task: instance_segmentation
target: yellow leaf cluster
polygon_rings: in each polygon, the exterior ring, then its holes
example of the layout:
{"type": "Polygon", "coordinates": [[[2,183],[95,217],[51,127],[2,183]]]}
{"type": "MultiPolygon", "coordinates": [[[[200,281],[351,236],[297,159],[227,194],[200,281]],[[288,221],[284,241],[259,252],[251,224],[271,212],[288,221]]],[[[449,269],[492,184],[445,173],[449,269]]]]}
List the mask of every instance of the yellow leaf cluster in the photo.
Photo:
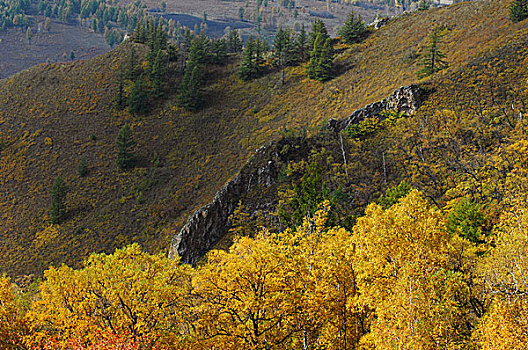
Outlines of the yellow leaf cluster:
{"type": "Polygon", "coordinates": [[[34,336],[36,340],[54,335],[66,340],[70,338],[80,338],[89,342],[101,332],[109,332],[129,335],[133,337],[145,337],[154,341],[167,341],[179,333],[182,307],[186,296],[189,292],[189,267],[182,265],[176,260],[171,260],[161,255],[150,255],[143,252],[136,243],[125,248],[116,250],[113,255],[99,254],[92,254],[82,270],[76,270],[64,265],[57,268],[52,267],[46,271],[40,292],[40,300],[36,301],[30,314],[31,321],[38,331],[34,336]]]}

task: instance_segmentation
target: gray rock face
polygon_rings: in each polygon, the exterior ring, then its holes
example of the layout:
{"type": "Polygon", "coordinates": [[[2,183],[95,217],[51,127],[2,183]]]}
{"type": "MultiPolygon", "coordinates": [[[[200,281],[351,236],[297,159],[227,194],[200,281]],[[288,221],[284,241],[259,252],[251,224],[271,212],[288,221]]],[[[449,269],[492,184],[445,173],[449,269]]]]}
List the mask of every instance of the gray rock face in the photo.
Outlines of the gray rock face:
{"type": "Polygon", "coordinates": [[[384,111],[391,111],[402,112],[410,115],[414,113],[422,103],[425,97],[424,91],[416,85],[411,85],[407,86],[401,87],[384,100],[367,105],[364,107],[355,111],[347,118],[343,120],[337,120],[331,119],[327,126],[337,132],[338,132],[369,117],[377,116],[384,111]]]}
{"type": "Polygon", "coordinates": [[[284,152],[284,146],[293,142],[297,144],[305,144],[304,140],[282,140],[259,148],[235,177],[226,183],[216,195],[212,202],[197,210],[182,228],[174,237],[169,248],[169,258],[180,255],[182,262],[194,264],[203,256],[227,233],[229,226],[229,218],[236,208],[241,197],[255,186],[271,186],[275,183],[280,171],[276,164],[288,159],[292,159],[305,155],[300,146],[288,152],[284,152]],[[299,152],[295,155],[291,154],[295,151],[299,152]]]}
{"type": "MultiPolygon", "coordinates": [[[[259,148],[235,177],[226,183],[216,195],[212,202],[197,210],[188,220],[181,230],[174,236],[169,249],[169,257],[180,256],[185,263],[195,263],[211,249],[227,233],[229,226],[229,217],[234,211],[240,199],[255,186],[271,186],[275,184],[281,168],[276,164],[306,157],[309,151],[309,140],[298,138],[299,139],[280,140],[259,148]]],[[[347,118],[343,120],[330,120],[328,126],[332,130],[338,132],[369,117],[380,115],[382,111],[395,111],[413,114],[423,102],[425,95],[424,91],[415,84],[397,89],[392,95],[381,101],[370,104],[354,112],[347,118]]]]}
{"type": "Polygon", "coordinates": [[[378,18],[368,25],[374,28],[376,30],[380,29],[381,27],[387,25],[390,20],[390,18],[378,18]]]}

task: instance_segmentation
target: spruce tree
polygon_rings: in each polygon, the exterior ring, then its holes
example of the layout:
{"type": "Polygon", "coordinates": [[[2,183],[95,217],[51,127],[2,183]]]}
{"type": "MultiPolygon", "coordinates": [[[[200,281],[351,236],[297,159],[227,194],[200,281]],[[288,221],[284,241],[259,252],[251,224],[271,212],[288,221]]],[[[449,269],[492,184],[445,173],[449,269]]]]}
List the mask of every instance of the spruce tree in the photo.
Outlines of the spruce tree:
{"type": "Polygon", "coordinates": [[[295,56],[297,63],[301,63],[306,61],[307,60],[309,56],[308,37],[305,28],[303,23],[301,30],[295,41],[295,56]]]}
{"type": "Polygon", "coordinates": [[[133,167],[135,163],[135,159],[133,149],[135,145],[135,142],[133,138],[132,132],[129,125],[125,124],[120,130],[118,134],[116,139],[117,153],[116,164],[119,170],[123,171],[129,169],[133,167]]]}
{"type": "Polygon", "coordinates": [[[133,36],[133,40],[138,43],[145,43],[147,39],[147,30],[145,26],[141,20],[137,23],[133,36]]]}
{"type": "Polygon", "coordinates": [[[152,62],[149,62],[150,68],[150,72],[149,77],[151,81],[153,86],[153,90],[152,92],[155,97],[161,97],[164,95],[164,91],[163,86],[165,82],[167,74],[167,55],[162,50],[158,50],[157,55],[153,58],[152,62]]]}
{"type": "Polygon", "coordinates": [[[147,85],[143,76],[139,76],[135,81],[132,86],[130,94],[127,99],[127,103],[130,113],[137,114],[145,114],[149,109],[149,103],[150,93],[148,89],[147,85]]]}
{"type": "Polygon", "coordinates": [[[193,40],[193,36],[190,29],[187,27],[185,27],[185,30],[183,36],[182,50],[186,53],[189,53],[191,45],[193,40]]]}
{"type": "Polygon", "coordinates": [[[324,38],[324,40],[329,37],[325,24],[320,20],[318,19],[313,22],[312,26],[312,30],[309,35],[308,45],[310,50],[313,50],[315,41],[318,35],[322,35],[324,38]]]}
{"type": "Polygon", "coordinates": [[[355,16],[354,12],[351,12],[348,16],[346,22],[345,20],[344,26],[340,29],[339,34],[344,40],[348,44],[359,43],[363,38],[366,32],[366,26],[361,17],[361,15],[355,16]]]}
{"type": "Polygon", "coordinates": [[[290,65],[292,62],[293,46],[291,34],[289,30],[284,30],[280,28],[275,37],[273,45],[274,48],[273,53],[276,63],[280,67],[284,67],[290,65]]]}
{"type": "Polygon", "coordinates": [[[321,81],[325,81],[331,79],[333,76],[333,48],[331,40],[324,26],[321,21],[317,21],[313,24],[318,33],[313,42],[312,50],[310,53],[310,60],[307,67],[307,73],[310,78],[321,81]]]}
{"type": "Polygon", "coordinates": [[[202,90],[203,80],[203,66],[206,60],[206,53],[208,40],[203,34],[193,39],[190,49],[189,58],[186,65],[184,75],[179,90],[178,102],[179,106],[183,107],[190,110],[196,110],[200,108],[203,102],[202,90]]]}
{"type": "Polygon", "coordinates": [[[420,11],[425,11],[430,9],[431,7],[431,1],[429,0],[420,0],[418,6],[417,10],[420,11]]]}
{"type": "Polygon", "coordinates": [[[192,40],[189,52],[189,61],[199,64],[204,64],[211,61],[212,51],[211,46],[211,42],[205,34],[201,33],[201,34],[197,36],[192,40]]]}
{"type": "Polygon", "coordinates": [[[251,79],[257,76],[258,70],[257,71],[256,53],[257,51],[256,42],[253,36],[250,36],[246,42],[246,46],[243,53],[243,57],[239,73],[240,78],[246,81],[251,79]]]}
{"type": "Polygon", "coordinates": [[[230,53],[236,53],[241,52],[243,47],[243,43],[240,37],[238,30],[232,28],[228,35],[227,44],[227,51],[230,53]]]}
{"type": "Polygon", "coordinates": [[[118,77],[117,88],[117,94],[115,100],[115,105],[117,109],[121,110],[125,108],[125,97],[124,88],[123,73],[121,72],[118,77]]]}
{"type": "Polygon", "coordinates": [[[293,61],[293,54],[294,50],[293,41],[289,30],[284,30],[280,28],[275,38],[274,43],[274,50],[273,54],[275,59],[276,65],[281,68],[282,72],[282,82],[284,85],[285,77],[285,73],[284,68],[287,66],[292,65],[293,61]]]}
{"type": "Polygon", "coordinates": [[[221,37],[221,39],[213,41],[212,43],[211,54],[212,62],[216,64],[225,64],[227,55],[227,44],[225,39],[221,37]]]}
{"type": "Polygon", "coordinates": [[[445,56],[440,50],[439,45],[440,47],[442,36],[443,36],[441,27],[435,27],[432,32],[429,38],[430,42],[423,57],[421,61],[423,68],[418,71],[418,77],[421,78],[434,74],[439,71],[446,68],[448,65],[446,61],[444,60],[445,56]]]}
{"type": "Polygon", "coordinates": [[[187,64],[187,65],[183,79],[179,90],[180,94],[178,97],[178,102],[179,106],[183,107],[189,110],[196,110],[200,108],[203,102],[202,90],[203,74],[203,69],[201,64],[191,62],[187,64]]]}
{"type": "Polygon", "coordinates": [[[86,159],[83,155],[83,158],[82,156],[78,165],[77,171],[79,176],[82,177],[86,176],[88,173],[88,167],[86,163],[86,159]]]}
{"type": "Polygon", "coordinates": [[[514,0],[510,5],[509,10],[510,8],[510,19],[514,22],[518,22],[528,18],[528,0],[514,0]]]}
{"type": "Polygon", "coordinates": [[[68,190],[66,184],[61,176],[57,176],[53,184],[51,196],[50,221],[53,224],[59,224],[64,219],[66,212],[66,196],[68,190]]]}
{"type": "Polygon", "coordinates": [[[138,65],[135,48],[133,44],[128,54],[126,67],[125,72],[125,78],[131,80],[135,80],[137,76],[138,72],[138,65]]]}

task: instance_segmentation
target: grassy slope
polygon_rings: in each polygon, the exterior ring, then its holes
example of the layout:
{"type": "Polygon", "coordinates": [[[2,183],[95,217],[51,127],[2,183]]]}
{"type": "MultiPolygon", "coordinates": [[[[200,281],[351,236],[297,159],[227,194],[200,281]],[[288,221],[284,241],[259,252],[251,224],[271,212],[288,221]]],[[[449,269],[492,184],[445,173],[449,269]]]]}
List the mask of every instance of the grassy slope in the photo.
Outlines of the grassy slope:
{"type": "Polygon", "coordinates": [[[302,67],[288,69],[286,85],[281,86],[279,74],[275,73],[249,83],[242,83],[235,77],[236,64],[211,71],[207,94],[208,106],[198,113],[190,113],[175,106],[174,96],[147,116],[135,118],[110,108],[115,89],[114,74],[129,49],[124,45],[105,55],[86,61],[38,66],[0,82],[0,216],[0,270],[14,274],[39,273],[48,265],[62,262],[76,264],[91,251],[109,251],[135,240],[151,251],[162,250],[192,210],[209,201],[220,186],[236,172],[254,149],[271,139],[279,137],[282,126],[317,126],[329,118],[342,118],[358,107],[384,97],[397,87],[416,81],[417,60],[408,59],[412,50],[420,51],[433,24],[442,24],[450,28],[443,47],[452,68],[439,76],[440,80],[471,61],[515,38],[523,24],[511,25],[507,18],[506,2],[482,1],[462,4],[401,17],[372,35],[362,44],[348,49],[335,60],[345,73],[325,84],[308,80],[302,67]],[[119,173],[115,167],[115,136],[125,122],[131,123],[138,145],[139,167],[127,173],[119,173]],[[47,223],[51,183],[60,173],[71,187],[68,199],[69,217],[63,225],[52,227],[47,223]],[[89,166],[89,175],[79,179],[76,168],[83,155],[89,166]],[[160,168],[152,164],[156,153],[162,159],[160,168]]]}

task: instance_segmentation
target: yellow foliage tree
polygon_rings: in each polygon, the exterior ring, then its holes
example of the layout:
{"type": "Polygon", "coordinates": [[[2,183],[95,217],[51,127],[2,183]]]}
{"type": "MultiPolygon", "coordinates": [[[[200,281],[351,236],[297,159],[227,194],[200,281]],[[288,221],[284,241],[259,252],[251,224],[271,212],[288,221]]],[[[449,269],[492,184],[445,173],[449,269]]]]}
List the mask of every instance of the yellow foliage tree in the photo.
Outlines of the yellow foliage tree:
{"type": "Polygon", "coordinates": [[[213,251],[208,256],[208,262],[200,268],[193,282],[193,288],[199,301],[195,309],[198,318],[196,324],[198,336],[195,348],[209,348],[213,346],[223,349],[256,349],[275,348],[288,341],[295,329],[291,325],[291,314],[285,310],[284,297],[292,289],[287,287],[288,276],[282,273],[284,267],[280,258],[280,251],[267,240],[263,233],[254,239],[243,237],[236,240],[229,252],[221,251],[213,251]]]}
{"type": "Polygon", "coordinates": [[[0,276],[0,349],[19,349],[23,348],[23,339],[27,334],[29,329],[24,317],[24,312],[17,301],[17,296],[14,286],[11,284],[10,279],[4,276],[0,276]]]}
{"type": "Polygon", "coordinates": [[[359,219],[353,231],[355,246],[355,261],[359,294],[358,303],[373,311],[370,333],[362,339],[363,346],[384,349],[454,349],[459,342],[458,328],[459,312],[455,298],[456,293],[461,287],[461,279],[459,274],[451,271],[447,268],[448,258],[449,236],[438,210],[431,209],[418,191],[412,191],[409,195],[385,211],[374,203],[367,208],[365,216],[359,219]]]}
{"type": "Polygon", "coordinates": [[[141,251],[140,245],[135,244],[117,250],[112,255],[93,254],[85,261],[83,269],[76,270],[64,265],[58,268],[52,267],[46,271],[40,291],[40,299],[33,304],[32,321],[38,331],[34,340],[51,336],[66,340],[72,338],[82,339],[89,343],[101,332],[109,332],[128,335],[133,338],[147,339],[151,342],[171,343],[177,338],[186,334],[183,324],[186,299],[190,292],[190,267],[179,264],[178,259],[171,260],[161,255],[150,255],[141,251]]]}
{"type": "Polygon", "coordinates": [[[277,235],[263,231],[253,239],[244,237],[238,239],[228,252],[215,250],[209,254],[207,263],[200,267],[193,281],[193,289],[198,301],[195,309],[197,336],[195,348],[208,348],[212,346],[224,349],[311,349],[321,345],[329,349],[347,349],[357,343],[362,329],[357,319],[358,313],[352,302],[355,292],[354,274],[352,268],[350,234],[341,228],[324,229],[329,207],[327,201],[323,208],[294,231],[289,230],[277,235]]]}
{"type": "Polygon", "coordinates": [[[478,269],[482,278],[486,292],[491,302],[491,307],[479,328],[476,334],[483,350],[508,349],[525,349],[528,342],[528,211],[525,207],[503,214],[496,230],[496,245],[482,261],[478,269]]]}
{"type": "Polygon", "coordinates": [[[348,349],[357,345],[361,336],[366,331],[363,326],[365,314],[362,309],[355,306],[354,299],[357,295],[355,272],[353,268],[353,246],[351,236],[345,229],[337,227],[326,229],[325,226],[330,208],[329,202],[325,200],[312,218],[305,218],[302,224],[293,232],[288,231],[280,237],[280,242],[284,242],[286,257],[285,263],[291,267],[292,282],[297,285],[298,290],[302,290],[300,301],[302,306],[302,311],[297,314],[298,318],[297,323],[301,330],[300,341],[302,348],[321,347],[328,349],[348,349]]]}

